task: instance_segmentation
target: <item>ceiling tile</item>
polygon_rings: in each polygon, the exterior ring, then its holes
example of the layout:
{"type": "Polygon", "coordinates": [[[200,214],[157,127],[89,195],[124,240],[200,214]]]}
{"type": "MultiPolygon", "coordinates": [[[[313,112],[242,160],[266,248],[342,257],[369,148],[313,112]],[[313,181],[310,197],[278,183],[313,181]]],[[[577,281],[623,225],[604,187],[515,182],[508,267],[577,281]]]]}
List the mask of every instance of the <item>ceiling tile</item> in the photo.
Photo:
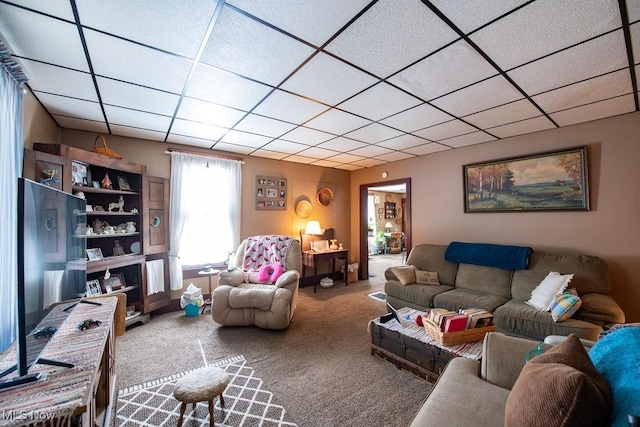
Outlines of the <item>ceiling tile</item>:
{"type": "Polygon", "coordinates": [[[384,164],[388,162],[378,158],[369,158],[354,162],[353,164],[364,167],[372,167],[384,164]]]}
{"type": "Polygon", "coordinates": [[[65,128],[82,130],[90,132],[99,133],[103,133],[105,134],[109,132],[106,125],[104,122],[100,122],[82,119],[63,116],[53,115],[54,118],[60,127],[65,128]]]}
{"type": "Polygon", "coordinates": [[[402,132],[377,123],[373,123],[369,125],[348,133],[345,136],[361,141],[373,144],[402,134],[402,132]]]}
{"type": "Polygon", "coordinates": [[[487,131],[500,138],[504,138],[529,133],[555,128],[555,126],[549,119],[544,116],[540,116],[538,117],[532,118],[488,129],[487,131]]]}
{"type": "Polygon", "coordinates": [[[308,164],[312,163],[315,159],[308,157],[296,155],[291,155],[293,156],[288,156],[285,161],[289,161],[299,163],[308,164]]]}
{"type": "Polygon", "coordinates": [[[205,63],[275,86],[279,84],[316,50],[230,8],[225,7],[221,13],[216,23],[201,57],[201,62],[205,63]]]}
{"type": "Polygon", "coordinates": [[[336,169],[340,169],[344,170],[353,171],[363,169],[363,167],[351,164],[342,164],[335,167],[336,169]]]}
{"type": "Polygon", "coordinates": [[[273,89],[270,87],[203,64],[198,64],[190,81],[185,94],[190,97],[199,99],[247,111],[251,109],[273,89]]]}
{"type": "Polygon", "coordinates": [[[289,156],[285,153],[279,153],[266,150],[257,150],[252,153],[252,156],[267,158],[275,160],[281,160],[286,157],[289,156]]]}
{"type": "Polygon", "coordinates": [[[128,42],[90,30],[85,30],[84,33],[95,74],[154,88],[163,89],[169,92],[181,93],[192,65],[192,61],[144,47],[136,44],[128,42]]]}
{"type": "Polygon", "coordinates": [[[497,70],[487,62],[465,41],[459,41],[423,60],[389,79],[390,82],[418,96],[427,101],[497,74],[497,70]]]}
{"type": "Polygon", "coordinates": [[[535,94],[622,68],[628,65],[625,44],[622,29],[610,34],[534,62],[509,72],[509,76],[526,92],[530,94],[535,94]]]}
{"type": "Polygon", "coordinates": [[[98,101],[98,99],[93,82],[90,75],[86,73],[23,59],[20,62],[24,70],[26,75],[30,78],[29,85],[34,91],[39,91],[52,93],[60,95],[78,98],[90,101],[98,101]],[[67,82],[74,82],[71,85],[67,82]]]}
{"type": "Polygon", "coordinates": [[[192,98],[186,97],[182,100],[176,117],[197,121],[222,127],[230,128],[246,115],[247,112],[192,98]]]}
{"type": "Polygon", "coordinates": [[[457,148],[486,142],[495,140],[497,139],[493,137],[484,132],[479,131],[439,141],[441,144],[455,148],[457,148]]]}
{"type": "Polygon", "coordinates": [[[448,122],[427,128],[419,131],[413,132],[414,134],[433,141],[437,141],[456,136],[477,131],[477,129],[459,120],[453,120],[448,122]]]}
{"type": "Polygon", "coordinates": [[[373,157],[381,155],[386,154],[392,151],[392,150],[376,145],[367,145],[369,146],[359,148],[354,150],[350,151],[350,154],[366,157],[373,157]]]}
{"type": "Polygon", "coordinates": [[[470,115],[464,117],[464,120],[481,128],[493,127],[541,115],[542,114],[528,99],[521,99],[507,104],[470,115]]]}
{"type": "Polygon", "coordinates": [[[372,87],[340,104],[339,108],[373,120],[379,120],[391,115],[415,106],[423,102],[416,98],[401,91],[386,83],[382,82],[372,87]]]}
{"type": "Polygon", "coordinates": [[[138,0],[134,1],[120,0],[105,1],[97,0],[84,0],[76,2],[81,22],[84,26],[94,28],[151,46],[191,58],[195,57],[202,42],[216,6],[216,2],[205,0],[182,0],[178,2],[159,2],[152,0],[138,0]]]}
{"type": "Polygon", "coordinates": [[[109,123],[110,123],[132,127],[163,132],[167,132],[171,122],[171,117],[137,111],[134,110],[111,106],[106,106],[104,107],[109,123]]]}
{"type": "Polygon", "coordinates": [[[235,6],[298,37],[318,46],[324,43],[370,2],[370,0],[351,0],[347,2],[337,2],[333,0],[315,0],[311,2],[301,2],[297,0],[265,0],[257,2],[253,0],[227,0],[227,4],[235,6]]]}
{"type": "Polygon", "coordinates": [[[388,162],[391,162],[403,160],[409,158],[415,157],[414,155],[407,153],[398,151],[394,151],[396,152],[393,152],[377,156],[377,158],[388,162]]]}
{"type": "Polygon", "coordinates": [[[330,105],[334,105],[376,83],[376,79],[322,52],[315,56],[280,87],[284,89],[330,105]]]}
{"type": "Polygon", "coordinates": [[[403,150],[407,148],[412,147],[430,142],[416,136],[414,135],[406,134],[401,136],[394,138],[381,142],[377,145],[396,150],[403,150]]]}
{"type": "Polygon", "coordinates": [[[276,139],[261,147],[261,149],[265,149],[271,151],[293,154],[297,153],[309,147],[306,145],[292,142],[276,139]]]}
{"type": "Polygon", "coordinates": [[[204,148],[209,148],[215,143],[212,140],[192,137],[182,135],[170,134],[167,138],[167,142],[172,143],[177,143],[192,146],[204,148]]]}
{"type": "Polygon", "coordinates": [[[532,98],[544,110],[549,113],[570,108],[621,95],[632,93],[632,87],[628,68],[622,70],[575,84],[541,94],[532,98]]]}
{"type": "Polygon", "coordinates": [[[628,13],[629,21],[630,22],[635,22],[639,20],[640,20],[640,2],[634,1],[626,1],[628,13]]]}
{"type": "Polygon", "coordinates": [[[380,122],[387,125],[407,132],[411,132],[451,120],[452,116],[433,107],[427,104],[423,104],[383,120],[380,122]]]}
{"type": "Polygon", "coordinates": [[[457,0],[453,2],[449,0],[431,0],[431,3],[447,16],[453,23],[465,33],[468,33],[509,12],[528,0],[493,0],[489,2],[485,1],[471,0],[457,0]]]}
{"type": "MultiPolygon", "coordinates": [[[[630,26],[631,39],[632,45],[632,50],[634,53],[634,60],[636,64],[640,63],[640,22],[630,26]]],[[[640,2],[636,2],[636,3],[640,5],[640,2]]]]}
{"type": "Polygon", "coordinates": [[[433,101],[432,104],[441,108],[451,114],[459,117],[480,111],[513,101],[524,97],[519,91],[502,76],[500,75],[473,85],[433,101]]]}
{"type": "Polygon", "coordinates": [[[120,126],[118,125],[110,124],[110,127],[112,134],[122,136],[134,138],[145,139],[152,141],[160,141],[164,139],[166,132],[160,132],[137,128],[135,127],[120,126]]]}
{"type": "Polygon", "coordinates": [[[427,143],[427,144],[405,149],[404,152],[410,153],[414,155],[419,156],[430,154],[442,151],[449,150],[450,148],[440,144],[436,143],[427,143]]]}
{"type": "Polygon", "coordinates": [[[290,141],[302,143],[308,145],[315,145],[328,140],[329,139],[334,138],[334,135],[308,128],[304,127],[299,127],[284,135],[280,138],[290,141]]]}
{"type": "Polygon", "coordinates": [[[89,71],[88,66],[77,27],[73,24],[45,16],[16,7],[0,3],[0,26],[2,38],[6,43],[12,55],[35,59],[51,64],[58,65],[82,71],[89,71]]]}
{"type": "Polygon", "coordinates": [[[98,103],[72,98],[39,92],[35,92],[36,96],[41,103],[46,106],[47,110],[53,115],[61,115],[97,121],[104,121],[104,116],[98,103]]]}
{"type": "Polygon", "coordinates": [[[338,154],[338,152],[331,150],[321,148],[315,147],[308,148],[303,151],[297,153],[302,156],[311,157],[317,159],[324,159],[338,154]]]}
{"type": "Polygon", "coordinates": [[[337,137],[333,139],[317,145],[319,147],[336,151],[341,152],[346,152],[360,148],[366,146],[367,144],[362,142],[356,141],[348,138],[342,137],[337,137]]]}
{"type": "Polygon", "coordinates": [[[225,134],[221,140],[223,142],[257,148],[261,147],[266,144],[274,138],[257,135],[250,133],[233,130],[231,130],[225,134]]]}
{"type": "Polygon", "coordinates": [[[275,90],[262,102],[253,110],[254,113],[273,118],[299,124],[303,123],[327,109],[324,105],[281,90],[275,90]]]}
{"type": "Polygon", "coordinates": [[[314,164],[312,165],[323,167],[327,167],[331,168],[336,166],[340,164],[339,162],[335,162],[327,160],[320,160],[312,163],[314,164]]]}
{"type": "Polygon", "coordinates": [[[239,154],[248,155],[256,149],[253,147],[249,147],[231,144],[224,142],[217,142],[214,146],[215,149],[239,154]]]}
{"type": "Polygon", "coordinates": [[[361,160],[364,158],[361,156],[359,156],[348,153],[342,153],[337,155],[330,158],[328,160],[333,161],[341,163],[347,163],[361,160]]]}
{"type": "Polygon", "coordinates": [[[410,1],[380,0],[327,46],[328,51],[380,77],[385,77],[407,66],[448,43],[458,38],[457,34],[425,6],[418,1],[410,1]]]}
{"type": "Polygon", "coordinates": [[[558,112],[550,115],[560,126],[563,126],[590,121],[613,116],[628,113],[635,110],[634,98],[632,94],[623,96],[586,105],[558,112]]]}
{"type": "Polygon", "coordinates": [[[97,77],[98,86],[102,101],[106,104],[160,114],[169,115],[173,115],[180,97],[174,94],[147,88],[115,80],[105,78],[101,77],[97,77]]]}
{"type": "Polygon", "coordinates": [[[47,14],[73,22],[75,21],[70,2],[51,1],[29,0],[12,0],[13,3],[47,14]]]}
{"type": "Polygon", "coordinates": [[[472,35],[471,39],[505,71],[522,64],[567,47],[621,26],[621,22],[617,0],[591,0],[559,2],[555,0],[537,0],[472,35]]]}
{"type": "Polygon", "coordinates": [[[277,137],[282,135],[295,128],[296,125],[277,120],[264,117],[252,114],[248,114],[238,125],[236,125],[234,129],[242,131],[254,133],[272,137],[277,137]]]}
{"type": "Polygon", "coordinates": [[[370,121],[342,111],[332,109],[306,123],[305,126],[338,134],[343,134],[371,123],[370,121]]]}
{"type": "Polygon", "coordinates": [[[202,123],[180,119],[175,119],[170,130],[171,133],[186,136],[211,140],[213,146],[213,142],[217,141],[227,130],[227,129],[220,127],[202,123]]]}

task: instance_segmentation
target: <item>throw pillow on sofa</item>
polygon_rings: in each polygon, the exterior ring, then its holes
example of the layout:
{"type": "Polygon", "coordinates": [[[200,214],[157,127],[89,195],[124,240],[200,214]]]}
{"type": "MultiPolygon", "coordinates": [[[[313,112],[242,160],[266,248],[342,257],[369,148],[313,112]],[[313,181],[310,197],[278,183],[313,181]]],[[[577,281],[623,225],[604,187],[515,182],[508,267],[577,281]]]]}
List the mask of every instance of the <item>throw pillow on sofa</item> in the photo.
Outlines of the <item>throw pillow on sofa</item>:
{"type": "Polygon", "coordinates": [[[389,269],[396,277],[402,285],[407,285],[416,283],[416,273],[415,275],[416,267],[412,265],[410,266],[393,267],[389,269]]]}
{"type": "Polygon", "coordinates": [[[560,322],[569,319],[581,306],[582,302],[575,289],[572,288],[568,291],[563,292],[555,297],[551,307],[551,314],[554,322],[560,322]]]}
{"type": "Polygon", "coordinates": [[[533,291],[530,299],[525,303],[541,311],[549,311],[556,295],[562,293],[574,276],[573,274],[562,275],[556,272],[550,272],[543,280],[533,291]]]}
{"type": "Polygon", "coordinates": [[[591,426],[599,426],[606,425],[612,408],[612,392],[605,379],[597,372],[586,351],[577,336],[571,334],[565,341],[534,358],[524,366],[507,399],[505,411],[505,426],[566,426],[570,425],[591,426]]]}
{"type": "Polygon", "coordinates": [[[417,284],[424,284],[438,286],[440,285],[438,274],[438,272],[433,272],[427,271],[417,270],[415,271],[416,281],[417,284]]]}

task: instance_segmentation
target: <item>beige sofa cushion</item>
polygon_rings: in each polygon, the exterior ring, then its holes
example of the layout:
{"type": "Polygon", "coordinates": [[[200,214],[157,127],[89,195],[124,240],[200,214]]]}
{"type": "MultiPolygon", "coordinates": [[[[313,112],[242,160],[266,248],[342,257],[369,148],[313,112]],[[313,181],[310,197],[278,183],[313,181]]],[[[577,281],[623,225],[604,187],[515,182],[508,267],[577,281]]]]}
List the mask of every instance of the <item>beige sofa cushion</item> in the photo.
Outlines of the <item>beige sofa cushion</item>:
{"type": "Polygon", "coordinates": [[[510,284],[511,285],[512,270],[507,270],[491,267],[468,264],[459,264],[455,282],[455,287],[461,289],[467,289],[506,298],[511,298],[510,284]]]}
{"type": "Polygon", "coordinates": [[[447,246],[445,245],[419,244],[414,247],[409,254],[407,261],[407,265],[414,265],[418,270],[438,272],[440,284],[445,285],[453,286],[455,281],[457,267],[457,263],[453,263],[445,260],[444,256],[447,246]]]}

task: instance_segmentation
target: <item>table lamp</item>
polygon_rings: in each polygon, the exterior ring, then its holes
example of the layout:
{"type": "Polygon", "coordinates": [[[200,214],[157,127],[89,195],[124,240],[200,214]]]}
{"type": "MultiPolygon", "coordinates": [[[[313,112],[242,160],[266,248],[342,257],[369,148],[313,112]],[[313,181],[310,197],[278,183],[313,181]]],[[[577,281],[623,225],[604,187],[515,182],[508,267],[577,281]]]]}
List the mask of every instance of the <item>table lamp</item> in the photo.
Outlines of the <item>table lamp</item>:
{"type": "MultiPolygon", "coordinates": [[[[323,234],[323,230],[321,229],[319,221],[308,221],[306,228],[304,233],[308,235],[321,235],[323,234]]],[[[314,248],[314,243],[313,239],[310,243],[310,246],[313,251],[314,248]]]]}
{"type": "Polygon", "coordinates": [[[393,227],[391,223],[390,222],[386,222],[385,227],[384,225],[385,231],[386,233],[390,233],[391,232],[391,228],[393,227]]]}

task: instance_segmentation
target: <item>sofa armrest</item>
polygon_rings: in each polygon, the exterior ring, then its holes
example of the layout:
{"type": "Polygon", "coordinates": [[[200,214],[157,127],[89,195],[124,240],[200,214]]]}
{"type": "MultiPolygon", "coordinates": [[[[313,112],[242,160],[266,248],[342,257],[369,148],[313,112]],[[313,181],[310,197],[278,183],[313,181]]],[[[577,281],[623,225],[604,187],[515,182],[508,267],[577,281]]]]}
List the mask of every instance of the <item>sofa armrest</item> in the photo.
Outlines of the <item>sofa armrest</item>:
{"type": "Polygon", "coordinates": [[[603,326],[609,324],[625,323],[625,314],[616,302],[610,296],[596,293],[580,294],[582,304],[575,317],[603,326]]]}
{"type": "Polygon", "coordinates": [[[244,272],[239,269],[234,269],[230,271],[228,270],[222,270],[218,275],[218,285],[237,286],[242,283],[244,283],[244,272]]]}
{"type": "MultiPolygon", "coordinates": [[[[508,336],[501,333],[494,332],[486,334],[483,344],[483,354],[481,364],[481,378],[490,383],[510,390],[517,379],[526,362],[526,357],[528,352],[537,348],[539,342],[522,338],[508,336]]],[[[547,345],[543,345],[544,351],[552,346],[547,345]]]]}
{"type": "Polygon", "coordinates": [[[278,278],[274,285],[278,288],[285,288],[294,283],[298,282],[300,277],[300,273],[295,270],[287,270],[278,278]]]}

